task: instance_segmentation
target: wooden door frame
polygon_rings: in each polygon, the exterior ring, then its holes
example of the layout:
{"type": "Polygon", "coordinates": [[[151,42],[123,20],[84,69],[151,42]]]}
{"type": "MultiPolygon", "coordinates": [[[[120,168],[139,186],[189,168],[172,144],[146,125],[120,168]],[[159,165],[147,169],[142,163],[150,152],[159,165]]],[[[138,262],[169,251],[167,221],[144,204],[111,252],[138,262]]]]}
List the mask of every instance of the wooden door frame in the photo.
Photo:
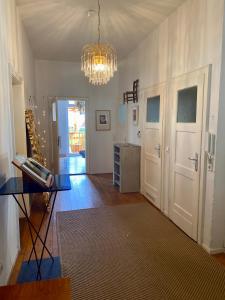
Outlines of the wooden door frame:
{"type": "MultiPolygon", "coordinates": [[[[164,184],[164,173],[165,151],[165,114],[166,96],[167,84],[165,83],[160,83],[146,88],[141,91],[142,106],[141,110],[143,118],[142,127],[142,132],[146,131],[145,130],[146,118],[146,102],[148,97],[149,99],[149,95],[150,93],[152,98],[153,97],[158,95],[162,95],[162,99],[160,96],[160,115],[161,131],[162,129],[160,140],[161,138],[161,172],[160,193],[160,209],[163,213],[164,211],[164,205],[165,207],[164,198],[165,193],[164,184]]],[[[141,152],[141,193],[144,194],[144,189],[143,185],[144,173],[144,139],[142,139],[141,152]]]]}
{"type": "MultiPolygon", "coordinates": [[[[9,127],[11,137],[9,151],[9,164],[10,176],[21,176],[21,172],[16,169],[11,163],[11,162],[16,154],[16,140],[15,117],[15,107],[14,100],[15,102],[13,90],[14,86],[15,86],[19,88],[19,94],[20,96],[18,100],[22,102],[23,100],[24,108],[24,128],[25,132],[24,133],[26,138],[25,115],[25,109],[26,105],[25,100],[25,90],[23,77],[18,73],[16,72],[11,64],[8,64],[9,76],[8,78],[9,82],[10,97],[9,110],[9,114],[11,119],[10,122],[10,129],[9,127]]],[[[16,203],[15,202],[16,216],[18,219],[18,232],[17,236],[18,240],[17,239],[18,250],[20,247],[20,243],[19,222],[19,218],[24,218],[23,214],[16,203]]],[[[30,208],[29,195],[25,195],[25,202],[28,213],[29,216],[30,214],[30,208]]],[[[19,197],[19,201],[22,206],[24,206],[21,197],[19,197]]],[[[19,153],[26,156],[26,145],[25,146],[24,153],[19,153]]],[[[25,142],[26,143],[26,139],[25,142]]]]}
{"type": "MultiPolygon", "coordinates": [[[[88,97],[77,97],[73,96],[57,97],[48,96],[48,107],[50,119],[49,126],[49,135],[51,147],[50,163],[52,168],[54,142],[53,144],[52,134],[53,130],[52,123],[53,123],[52,118],[53,118],[52,113],[52,104],[57,101],[70,101],[68,100],[75,101],[85,101],[85,120],[86,138],[85,136],[86,155],[85,160],[86,158],[86,174],[90,174],[90,154],[89,156],[90,150],[90,138],[89,133],[90,135],[89,124],[89,120],[88,116],[89,112],[89,101],[88,97]]],[[[57,121],[58,123],[58,119],[57,117],[57,121]]]]}
{"type": "MultiPolygon", "coordinates": [[[[14,71],[13,67],[9,64],[9,74],[10,94],[10,105],[9,105],[11,120],[10,125],[10,129],[12,137],[10,149],[10,159],[12,160],[14,157],[16,153],[16,137],[14,120],[14,116],[15,112],[14,107],[13,85],[16,85],[20,87],[21,91],[21,98],[23,98],[25,102],[24,95],[24,82],[22,78],[19,74],[14,71]]],[[[10,163],[10,169],[12,176],[16,176],[16,172],[14,167],[10,163]]],[[[24,125],[25,123],[25,110],[24,112],[24,125]]]]}
{"type": "MultiPolygon", "coordinates": [[[[175,111],[174,106],[175,101],[173,101],[173,96],[171,92],[171,88],[176,80],[184,80],[188,78],[193,75],[200,75],[204,76],[203,97],[202,102],[203,100],[202,107],[202,130],[201,147],[200,151],[201,159],[200,158],[201,165],[199,185],[199,191],[198,210],[197,215],[198,219],[197,232],[197,240],[196,240],[198,244],[202,245],[203,241],[204,220],[205,198],[206,185],[207,163],[207,155],[205,150],[207,143],[207,134],[209,127],[209,114],[210,92],[211,73],[212,65],[207,66],[203,67],[188,73],[186,73],[177,77],[173,77],[169,85],[169,99],[171,99],[172,107],[172,112],[174,115],[175,111]]],[[[172,151],[173,133],[173,125],[174,116],[173,114],[171,120],[170,148],[172,151]]],[[[172,205],[171,192],[169,189],[169,217],[171,218],[171,207],[172,205]]],[[[173,164],[171,152],[170,150],[170,175],[169,182],[171,182],[172,164],[173,164]]]]}

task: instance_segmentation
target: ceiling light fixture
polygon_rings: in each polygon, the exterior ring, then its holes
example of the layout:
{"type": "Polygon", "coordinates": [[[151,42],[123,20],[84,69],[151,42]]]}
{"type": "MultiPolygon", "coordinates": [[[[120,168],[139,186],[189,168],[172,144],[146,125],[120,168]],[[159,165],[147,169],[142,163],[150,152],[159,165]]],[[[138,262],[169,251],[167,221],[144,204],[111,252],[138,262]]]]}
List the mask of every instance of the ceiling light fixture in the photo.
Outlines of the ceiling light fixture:
{"type": "Polygon", "coordinates": [[[100,10],[100,0],[98,0],[98,43],[92,44],[88,44],[84,46],[81,59],[81,70],[85,72],[85,76],[89,78],[89,82],[94,85],[103,85],[108,83],[113,76],[115,71],[117,71],[117,57],[115,49],[110,45],[101,43],[101,36],[100,29],[101,25],[100,10]]]}

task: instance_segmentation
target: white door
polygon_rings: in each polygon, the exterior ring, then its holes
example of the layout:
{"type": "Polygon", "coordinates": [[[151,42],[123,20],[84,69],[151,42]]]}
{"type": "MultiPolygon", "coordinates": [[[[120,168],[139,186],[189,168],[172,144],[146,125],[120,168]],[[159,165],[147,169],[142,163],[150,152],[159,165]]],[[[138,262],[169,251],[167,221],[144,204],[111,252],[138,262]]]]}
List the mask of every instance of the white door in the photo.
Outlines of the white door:
{"type": "Polygon", "coordinates": [[[55,174],[59,174],[59,152],[60,142],[60,138],[58,135],[58,101],[56,100],[52,100],[51,102],[52,120],[51,124],[51,128],[52,136],[51,134],[52,152],[52,156],[51,154],[52,159],[51,168],[54,173],[55,174]]]}
{"type": "Polygon", "coordinates": [[[162,176],[163,145],[163,117],[164,95],[164,87],[160,86],[155,88],[144,91],[144,117],[143,136],[142,159],[142,193],[157,207],[161,210],[161,198],[162,176]]]}
{"type": "Polygon", "coordinates": [[[202,131],[204,88],[204,74],[199,71],[175,80],[172,85],[171,96],[171,100],[173,104],[171,143],[171,177],[170,212],[170,217],[174,223],[178,225],[182,230],[195,240],[197,240],[198,220],[199,193],[200,189],[201,160],[202,138],[202,131]]]}

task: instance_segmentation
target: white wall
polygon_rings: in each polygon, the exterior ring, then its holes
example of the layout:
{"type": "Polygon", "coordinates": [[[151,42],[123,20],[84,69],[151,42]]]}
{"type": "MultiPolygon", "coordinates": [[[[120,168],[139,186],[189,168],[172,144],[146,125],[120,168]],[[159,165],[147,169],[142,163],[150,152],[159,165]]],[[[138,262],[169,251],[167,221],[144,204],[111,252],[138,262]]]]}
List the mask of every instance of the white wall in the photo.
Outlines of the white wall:
{"type": "MultiPolygon", "coordinates": [[[[13,175],[11,164],[12,154],[12,120],[10,111],[11,81],[10,74],[11,70],[15,74],[19,74],[23,78],[23,70],[32,70],[33,61],[31,53],[29,51],[29,44],[24,44],[25,33],[17,17],[17,11],[15,5],[14,0],[1,0],[0,3],[0,174],[8,178],[13,175]]],[[[0,197],[0,263],[3,264],[3,270],[0,276],[0,284],[6,284],[13,265],[16,258],[19,246],[18,210],[15,201],[9,197],[0,197]]],[[[33,92],[34,88],[29,84],[32,80],[32,75],[29,81],[25,80],[24,84],[29,92],[33,92]]]]}
{"type": "MultiPolygon", "coordinates": [[[[87,137],[89,145],[89,173],[107,173],[112,172],[112,152],[113,138],[116,120],[115,117],[115,109],[116,99],[118,92],[118,83],[117,74],[105,87],[95,87],[89,84],[80,69],[80,63],[63,62],[36,60],[36,95],[39,112],[43,109],[48,109],[48,97],[74,97],[88,99],[87,108],[87,125],[89,133],[87,137]],[[112,110],[112,127],[111,131],[103,132],[97,132],[95,128],[95,110],[112,110]]],[[[45,120],[42,121],[41,128],[41,132],[45,129],[49,131],[48,125],[50,122],[48,115],[45,120]]],[[[49,162],[49,149],[45,148],[45,154],[49,162]]]]}
{"type": "Polygon", "coordinates": [[[30,96],[33,100],[35,96],[35,71],[34,73],[35,67],[35,61],[32,49],[26,34],[24,30],[22,25],[20,25],[21,31],[20,40],[19,38],[20,44],[20,53],[21,69],[20,73],[23,74],[24,86],[24,92],[26,103],[25,101],[27,108],[30,105],[29,100],[30,96]]]}
{"type": "MultiPolygon", "coordinates": [[[[189,0],[181,6],[170,16],[166,20],[122,62],[119,75],[119,92],[121,102],[123,92],[132,88],[132,82],[139,77],[141,90],[159,83],[165,82],[169,82],[172,78],[210,64],[212,64],[212,72],[210,106],[209,127],[210,132],[217,132],[217,122],[220,94],[221,55],[224,8],[224,0],[205,0],[189,0]]],[[[214,173],[207,173],[205,208],[204,231],[203,243],[207,247],[214,250],[223,248],[223,241],[225,237],[225,228],[224,224],[225,216],[225,207],[214,196],[214,173]],[[212,228],[216,222],[222,224],[219,234],[212,234],[212,228]],[[219,210],[220,214],[215,213],[219,210]]],[[[128,140],[129,142],[142,143],[136,137],[132,128],[131,119],[128,114],[128,124],[123,126],[118,126],[117,131],[116,139],[121,141],[128,140]]],[[[170,129],[170,103],[167,103],[166,122],[167,134],[168,138],[165,145],[169,145],[170,129]]],[[[166,153],[166,169],[169,169],[169,155],[166,153]]],[[[168,198],[165,198],[165,212],[168,213],[168,198]]],[[[225,179],[225,167],[221,173],[225,179]]],[[[131,105],[129,105],[129,115],[131,110],[131,105]]],[[[143,122],[143,115],[141,120],[139,121],[143,122]]]]}

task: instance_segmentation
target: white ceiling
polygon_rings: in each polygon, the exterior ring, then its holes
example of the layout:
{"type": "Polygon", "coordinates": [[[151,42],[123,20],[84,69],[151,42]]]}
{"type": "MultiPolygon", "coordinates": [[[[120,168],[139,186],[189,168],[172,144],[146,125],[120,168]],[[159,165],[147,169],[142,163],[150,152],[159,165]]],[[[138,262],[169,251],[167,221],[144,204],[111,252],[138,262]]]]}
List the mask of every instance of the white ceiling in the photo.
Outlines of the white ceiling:
{"type": "MultiPolygon", "coordinates": [[[[90,9],[97,10],[97,0],[16,0],[20,9],[20,13],[23,21],[36,57],[42,59],[73,61],[79,61],[82,49],[85,43],[95,42],[97,38],[97,13],[88,18],[87,13],[90,9]]],[[[116,48],[119,58],[123,58],[137,46],[150,32],[154,28],[160,23],[185,0],[101,0],[101,2],[102,41],[109,42],[116,48]]]]}

